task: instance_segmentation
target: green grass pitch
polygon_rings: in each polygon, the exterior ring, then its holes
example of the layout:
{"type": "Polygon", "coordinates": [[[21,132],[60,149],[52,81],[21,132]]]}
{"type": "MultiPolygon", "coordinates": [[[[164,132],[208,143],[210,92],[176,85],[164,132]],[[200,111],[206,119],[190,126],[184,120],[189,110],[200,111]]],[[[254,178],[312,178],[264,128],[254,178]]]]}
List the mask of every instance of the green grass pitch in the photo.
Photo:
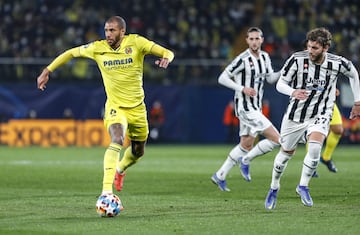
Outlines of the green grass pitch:
{"type": "Polygon", "coordinates": [[[336,150],[334,158],[339,171],[335,174],[330,172],[321,164],[318,169],[320,177],[312,179],[310,186],[314,207],[304,207],[294,191],[299,181],[305,148],[299,148],[283,176],[276,209],[272,211],[264,210],[264,200],[270,184],[273,159],[278,150],[255,159],[251,166],[252,182],[247,182],[241,178],[238,167],[234,167],[228,176],[228,186],[232,192],[221,192],[210,180],[211,175],[218,169],[233,146],[227,145],[154,145],[148,144],[144,158],[135,165],[128,169],[123,191],[115,194],[120,196],[125,209],[117,218],[99,218],[95,210],[95,202],[101,191],[102,179],[102,167],[104,148],[41,148],[37,147],[17,148],[0,147],[0,234],[77,234],[249,234],[360,234],[360,148],[355,146],[339,146],[336,150]]]}

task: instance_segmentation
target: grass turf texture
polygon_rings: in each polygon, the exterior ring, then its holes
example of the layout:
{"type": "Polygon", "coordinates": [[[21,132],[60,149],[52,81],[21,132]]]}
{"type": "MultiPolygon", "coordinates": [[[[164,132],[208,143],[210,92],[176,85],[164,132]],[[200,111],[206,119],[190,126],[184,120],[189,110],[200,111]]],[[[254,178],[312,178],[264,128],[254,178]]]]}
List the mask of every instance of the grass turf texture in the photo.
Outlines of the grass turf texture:
{"type": "Polygon", "coordinates": [[[264,200],[270,184],[273,159],[277,150],[253,161],[251,167],[252,181],[249,183],[242,179],[238,167],[234,167],[228,176],[228,186],[232,192],[221,192],[210,180],[211,175],[220,167],[232,146],[226,145],[217,145],[169,146],[148,144],[144,158],[138,164],[128,169],[123,192],[115,193],[121,197],[125,210],[116,218],[99,218],[95,211],[96,200],[101,191],[103,155],[105,148],[10,148],[2,146],[0,150],[0,234],[182,234],[360,234],[360,167],[359,148],[341,146],[336,149],[335,160],[339,172],[335,174],[329,172],[325,166],[321,164],[318,169],[320,177],[312,180],[310,186],[314,204],[311,208],[303,206],[294,191],[299,180],[305,148],[300,148],[295,156],[289,163],[283,178],[276,209],[268,212],[264,208],[264,200]]]}

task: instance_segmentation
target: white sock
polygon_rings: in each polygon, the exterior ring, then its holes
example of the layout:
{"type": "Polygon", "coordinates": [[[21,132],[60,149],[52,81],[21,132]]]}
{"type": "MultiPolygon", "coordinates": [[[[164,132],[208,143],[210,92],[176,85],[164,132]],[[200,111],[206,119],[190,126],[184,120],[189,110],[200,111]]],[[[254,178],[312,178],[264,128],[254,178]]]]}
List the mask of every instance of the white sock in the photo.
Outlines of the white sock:
{"type": "Polygon", "coordinates": [[[261,155],[263,155],[271,151],[276,147],[280,145],[267,139],[263,139],[265,140],[262,140],[254,147],[242,158],[242,162],[245,164],[250,164],[251,161],[255,158],[261,155]]]}
{"type": "Polygon", "coordinates": [[[272,175],[271,188],[274,189],[279,189],[280,187],[280,179],[284,171],[285,170],[289,160],[291,159],[292,155],[290,155],[280,150],[276,156],[274,162],[273,170],[272,171],[272,175]]]}
{"type": "Polygon", "coordinates": [[[221,180],[225,180],[227,175],[232,168],[236,165],[238,161],[237,159],[241,156],[247,155],[246,154],[247,152],[238,145],[231,150],[228,156],[225,161],[221,167],[216,173],[217,177],[221,180]]]}
{"type": "Polygon", "coordinates": [[[102,191],[101,195],[112,194],[114,192],[105,190],[103,191],[102,191]]]}
{"type": "Polygon", "coordinates": [[[302,172],[300,182],[299,184],[302,186],[308,186],[311,178],[317,167],[320,159],[322,144],[318,142],[312,141],[308,143],[308,150],[303,162],[302,172]]]}

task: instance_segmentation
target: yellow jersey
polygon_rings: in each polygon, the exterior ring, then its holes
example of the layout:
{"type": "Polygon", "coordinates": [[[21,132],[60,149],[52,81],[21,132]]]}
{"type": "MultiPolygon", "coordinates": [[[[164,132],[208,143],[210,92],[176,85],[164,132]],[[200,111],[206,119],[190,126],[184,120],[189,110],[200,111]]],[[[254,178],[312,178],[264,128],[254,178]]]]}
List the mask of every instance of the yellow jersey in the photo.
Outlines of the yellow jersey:
{"type": "Polygon", "coordinates": [[[108,44],[106,40],[101,40],[73,48],[66,51],[54,59],[54,61],[46,67],[51,72],[63,64],[66,63],[73,58],[80,57],[88,58],[94,60],[97,64],[102,75],[104,85],[108,103],[117,107],[124,108],[130,108],[135,107],[142,103],[144,99],[143,80],[143,64],[145,55],[152,53],[151,54],[169,59],[170,63],[173,60],[174,56],[173,52],[160,46],[154,42],[136,34],[130,34],[124,36],[120,46],[116,49],[111,48],[108,44]]]}
{"type": "Polygon", "coordinates": [[[79,56],[92,59],[96,62],[101,72],[105,89],[107,96],[107,102],[109,102],[120,107],[130,108],[138,105],[143,102],[144,98],[143,81],[143,64],[145,55],[150,54],[152,46],[156,43],[136,34],[129,34],[124,37],[119,48],[115,50],[111,48],[105,40],[96,41],[79,47],[79,56]]]}

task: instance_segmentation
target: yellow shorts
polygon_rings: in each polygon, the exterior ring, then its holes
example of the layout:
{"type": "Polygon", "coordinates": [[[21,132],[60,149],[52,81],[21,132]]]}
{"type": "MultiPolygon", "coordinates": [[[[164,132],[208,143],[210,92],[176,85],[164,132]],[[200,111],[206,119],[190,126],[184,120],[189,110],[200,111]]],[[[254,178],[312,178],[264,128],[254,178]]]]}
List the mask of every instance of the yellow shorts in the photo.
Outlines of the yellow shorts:
{"type": "Polygon", "coordinates": [[[333,115],[330,123],[330,127],[332,125],[342,125],[342,117],[340,112],[336,104],[334,106],[333,115]]]}
{"type": "Polygon", "coordinates": [[[146,141],[148,137],[149,130],[147,118],[147,113],[145,104],[144,102],[139,105],[133,108],[123,108],[117,107],[107,102],[105,106],[104,121],[105,129],[109,130],[109,128],[112,124],[119,123],[123,125],[126,131],[126,135],[130,140],[137,141],[146,141]]]}

